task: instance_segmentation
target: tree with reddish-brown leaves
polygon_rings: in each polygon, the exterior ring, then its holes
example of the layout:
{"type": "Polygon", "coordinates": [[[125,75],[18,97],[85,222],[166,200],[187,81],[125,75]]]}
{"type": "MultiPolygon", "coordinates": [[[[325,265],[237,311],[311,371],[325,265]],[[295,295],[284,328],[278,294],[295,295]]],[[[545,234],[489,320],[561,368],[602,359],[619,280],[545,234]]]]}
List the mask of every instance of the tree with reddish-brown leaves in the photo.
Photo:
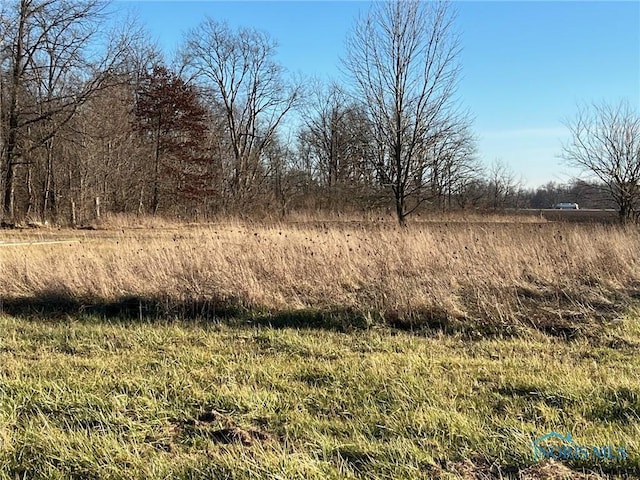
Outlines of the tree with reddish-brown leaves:
{"type": "Polygon", "coordinates": [[[174,186],[180,193],[191,196],[198,193],[202,193],[206,186],[206,164],[203,147],[207,130],[206,123],[207,111],[201,104],[197,92],[179,76],[162,65],[156,65],[143,80],[137,94],[135,109],[136,127],[144,136],[152,147],[152,213],[156,214],[160,204],[160,194],[162,175],[167,174],[175,181],[174,186]]]}

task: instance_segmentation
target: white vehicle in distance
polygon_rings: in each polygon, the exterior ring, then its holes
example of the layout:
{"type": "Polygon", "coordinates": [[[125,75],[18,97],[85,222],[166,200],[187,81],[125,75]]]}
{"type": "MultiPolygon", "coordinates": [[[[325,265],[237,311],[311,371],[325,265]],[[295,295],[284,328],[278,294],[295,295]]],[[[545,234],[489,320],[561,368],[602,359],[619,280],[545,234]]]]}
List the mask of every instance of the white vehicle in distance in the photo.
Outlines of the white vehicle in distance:
{"type": "Polygon", "coordinates": [[[555,209],[568,209],[575,210],[579,209],[579,207],[577,203],[559,203],[554,206],[555,209]]]}

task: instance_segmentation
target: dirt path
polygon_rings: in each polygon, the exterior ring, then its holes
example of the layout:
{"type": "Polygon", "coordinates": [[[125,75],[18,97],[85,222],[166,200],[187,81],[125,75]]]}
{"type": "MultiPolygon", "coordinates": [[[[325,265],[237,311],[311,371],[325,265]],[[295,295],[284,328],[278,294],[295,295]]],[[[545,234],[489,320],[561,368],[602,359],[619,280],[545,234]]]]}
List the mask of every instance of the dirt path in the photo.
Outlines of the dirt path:
{"type": "Polygon", "coordinates": [[[62,244],[66,244],[79,243],[81,240],[70,239],[72,240],[62,240],[40,241],[31,241],[9,242],[5,242],[0,240],[0,247],[17,246],[30,246],[41,245],[62,244]]]}

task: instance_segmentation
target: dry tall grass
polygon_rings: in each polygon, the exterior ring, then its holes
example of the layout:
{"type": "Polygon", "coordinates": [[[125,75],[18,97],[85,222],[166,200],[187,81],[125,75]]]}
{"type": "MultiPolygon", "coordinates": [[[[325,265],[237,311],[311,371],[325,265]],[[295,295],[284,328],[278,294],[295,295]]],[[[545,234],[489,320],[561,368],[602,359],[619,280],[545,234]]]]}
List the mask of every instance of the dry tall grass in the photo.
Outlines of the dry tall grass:
{"type": "MultiPolygon", "coordinates": [[[[255,225],[235,222],[181,229],[113,230],[86,233],[79,244],[0,247],[0,296],[7,298],[36,298],[52,294],[84,301],[109,302],[131,296],[175,302],[209,301],[213,304],[239,304],[245,307],[273,311],[285,311],[303,308],[324,309],[347,309],[398,323],[426,322],[440,324],[453,321],[489,324],[499,327],[533,324],[544,326],[551,318],[554,325],[590,321],[616,312],[640,291],[640,231],[609,226],[520,223],[479,223],[467,222],[417,223],[407,229],[399,229],[391,222],[365,223],[317,223],[255,225]]],[[[61,232],[68,237],[78,235],[73,232],[61,232]]]]}

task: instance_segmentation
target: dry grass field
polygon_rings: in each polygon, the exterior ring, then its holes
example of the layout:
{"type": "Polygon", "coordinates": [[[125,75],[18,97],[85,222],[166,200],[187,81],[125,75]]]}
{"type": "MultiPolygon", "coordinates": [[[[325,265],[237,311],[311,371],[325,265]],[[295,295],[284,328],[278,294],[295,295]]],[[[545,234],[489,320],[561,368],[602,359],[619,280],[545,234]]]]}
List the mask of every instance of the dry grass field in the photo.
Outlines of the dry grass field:
{"type": "Polygon", "coordinates": [[[279,321],[291,316],[294,322],[326,316],[360,324],[382,324],[412,329],[429,328],[480,333],[518,334],[531,328],[561,335],[596,334],[601,324],[621,314],[640,293],[640,232],[636,229],[605,225],[553,223],[534,218],[478,218],[414,222],[408,229],[400,229],[391,221],[319,220],[301,219],[286,223],[223,222],[209,225],[166,225],[158,222],[139,229],[113,221],[109,229],[92,231],[34,230],[0,232],[2,272],[0,284],[5,309],[13,311],[44,300],[52,310],[75,304],[89,308],[119,305],[137,315],[169,314],[211,316],[229,312],[279,321]],[[78,243],[5,246],[9,242],[39,240],[74,240],[78,243]]]}
{"type": "Polygon", "coordinates": [[[119,479],[201,478],[268,479],[516,479],[526,480],[640,478],[640,314],[640,230],[607,225],[549,222],[537,217],[458,217],[418,218],[404,230],[387,218],[299,218],[282,222],[224,221],[203,225],[114,217],[94,230],[32,229],[0,231],[0,478],[119,479]],[[535,460],[531,441],[549,432],[569,433],[587,445],[624,445],[629,456],[623,461],[604,459],[535,460]]]}
{"type": "Polygon", "coordinates": [[[557,222],[589,223],[606,224],[615,224],[619,222],[618,212],[614,210],[586,209],[573,210],[549,209],[544,209],[540,210],[522,210],[521,215],[530,215],[535,214],[547,220],[557,222]]]}

